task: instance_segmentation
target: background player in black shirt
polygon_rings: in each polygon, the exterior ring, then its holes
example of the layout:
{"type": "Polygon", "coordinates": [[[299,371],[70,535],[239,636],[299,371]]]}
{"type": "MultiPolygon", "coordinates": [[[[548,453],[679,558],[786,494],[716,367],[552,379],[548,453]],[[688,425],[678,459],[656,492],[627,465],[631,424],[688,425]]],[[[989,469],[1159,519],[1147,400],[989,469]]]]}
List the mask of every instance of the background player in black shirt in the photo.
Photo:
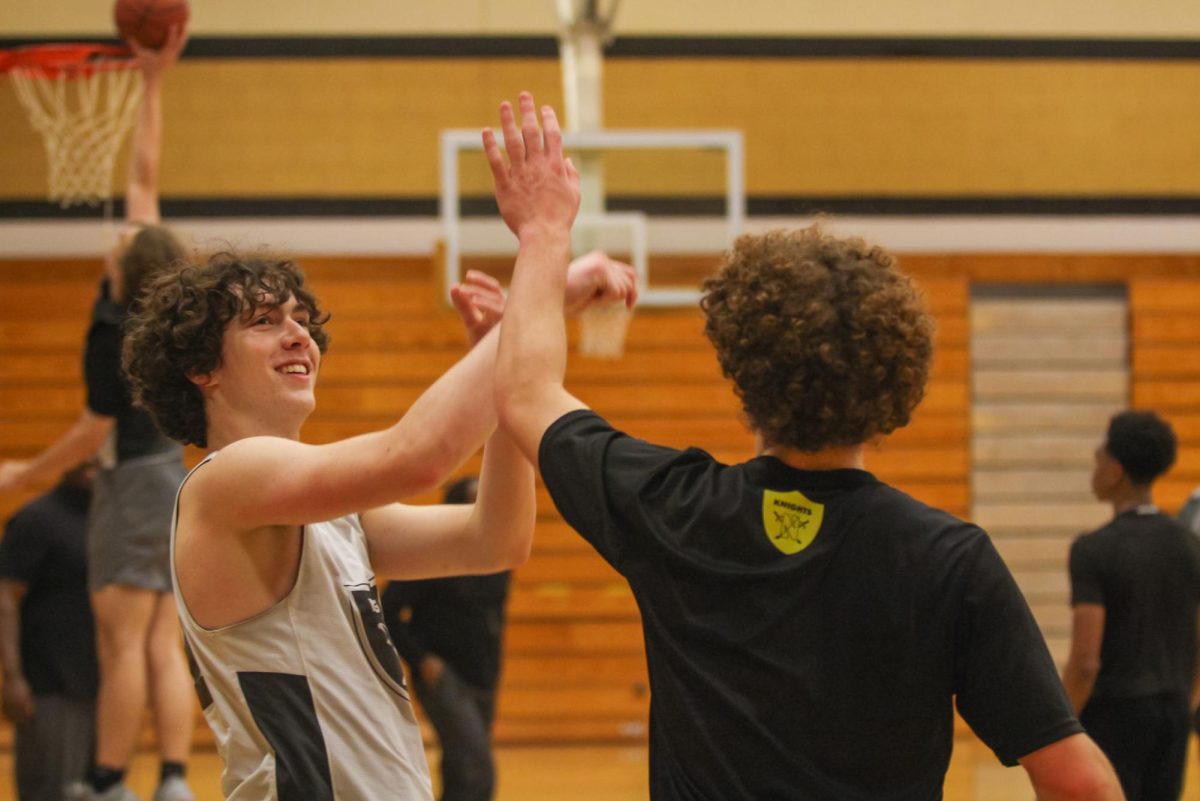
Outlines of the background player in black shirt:
{"type": "Polygon", "coordinates": [[[8,522],[0,546],[0,666],[3,670],[3,713],[15,725],[13,751],[17,793],[20,801],[61,801],[65,785],[82,778],[89,765],[94,744],[94,716],[97,676],[94,628],[87,590],[86,522],[94,465],[86,464],[67,473],[55,488],[21,508],[8,522]]]}
{"type": "Polygon", "coordinates": [[[531,95],[521,95],[519,127],[509,104],[500,107],[507,161],[492,132],[483,132],[501,214],[520,243],[501,340],[494,388],[502,423],[538,468],[560,512],[630,583],[642,614],[651,687],[650,792],[655,801],[750,799],[939,799],[953,739],[953,705],[1006,764],[1022,763],[1041,799],[1122,797],[1111,767],[1074,718],[1043,640],[1011,576],[983,532],[884,485],[862,469],[864,444],[907,423],[928,378],[932,328],[913,287],[881,249],[810,230],[741,237],[720,274],[706,283],[706,331],[759,439],[757,458],[726,466],[701,451],[661,448],[616,431],[563,389],[566,347],[561,296],[570,247],[569,230],[578,201],[578,175],[564,155],[554,111],[542,108],[543,136],[531,95]]]}
{"type": "Polygon", "coordinates": [[[1196,676],[1198,605],[1200,601],[1200,553],[1194,536],[1176,520],[1161,513],[1152,503],[1152,485],[1175,461],[1176,441],[1171,427],[1153,412],[1126,411],[1112,417],[1105,440],[1096,450],[1091,490],[1099,500],[1112,504],[1114,519],[1096,531],[1078,537],[1069,554],[1073,611],[1072,648],[1062,679],[1082,723],[1112,761],[1128,799],[1172,801],[1182,792],[1188,739],[1191,697],[1196,676]]]}

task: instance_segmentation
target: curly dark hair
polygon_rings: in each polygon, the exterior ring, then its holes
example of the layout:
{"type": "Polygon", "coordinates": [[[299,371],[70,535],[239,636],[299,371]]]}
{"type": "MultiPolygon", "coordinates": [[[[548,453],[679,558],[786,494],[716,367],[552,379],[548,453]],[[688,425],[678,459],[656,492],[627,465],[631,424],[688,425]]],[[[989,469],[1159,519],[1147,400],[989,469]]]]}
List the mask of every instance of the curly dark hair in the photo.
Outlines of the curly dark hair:
{"type": "Polygon", "coordinates": [[[715,348],[724,374],[732,380],[750,423],[767,445],[790,447],[807,452],[868,442],[907,424],[924,393],[932,352],[933,325],[911,280],[896,269],[892,255],[857,238],[838,238],[814,226],[800,230],[780,230],[738,238],[718,274],[704,281],[701,306],[707,317],[705,332],[715,348]]]}
{"type": "Polygon", "coordinates": [[[1170,468],[1176,459],[1177,442],[1172,426],[1152,411],[1124,411],[1113,416],[1110,420],[1104,449],[1120,464],[1134,485],[1145,486],[1151,483],[1170,468]]]}
{"type": "Polygon", "coordinates": [[[147,411],[163,434],[186,444],[207,446],[207,424],[202,393],[188,376],[208,374],[220,365],[225,328],[234,318],[247,319],[257,306],[279,304],[292,297],[310,313],[309,332],[323,354],[330,339],[324,327],[330,316],[320,310],[299,267],[290,260],[268,254],[225,251],[210,256],[205,264],[188,264],[156,276],[146,287],[133,313],[127,318],[122,360],[135,404],[147,411]]]}

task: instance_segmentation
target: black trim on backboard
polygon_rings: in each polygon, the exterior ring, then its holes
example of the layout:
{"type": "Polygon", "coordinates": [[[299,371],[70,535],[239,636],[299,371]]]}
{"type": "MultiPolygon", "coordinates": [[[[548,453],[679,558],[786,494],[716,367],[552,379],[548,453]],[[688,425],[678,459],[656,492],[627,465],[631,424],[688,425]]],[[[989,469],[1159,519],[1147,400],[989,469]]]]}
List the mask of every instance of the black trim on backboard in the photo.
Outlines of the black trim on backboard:
{"type": "MultiPolygon", "coordinates": [[[[1200,60],[1200,40],[1182,39],[995,38],[975,37],[734,37],[678,36],[617,36],[605,49],[608,58],[752,58],[775,59],[823,58],[1020,59],[1095,60],[1200,60]]],[[[290,59],[352,58],[558,58],[558,41],[552,36],[225,36],[192,36],[185,58],[257,58],[290,59]]],[[[114,43],[113,37],[65,37],[0,38],[0,48],[61,41],[114,43]]]]}
{"type": "MultiPolygon", "coordinates": [[[[748,216],[805,216],[820,213],[866,216],[1200,216],[1200,196],[750,196],[746,199],[748,216]]],[[[163,198],[161,205],[164,218],[310,218],[435,217],[439,215],[438,198],[431,197],[309,197],[163,198]]],[[[642,211],[652,216],[722,216],[725,212],[723,196],[609,196],[608,211],[642,211]]],[[[63,209],[42,200],[0,200],[0,219],[39,219],[48,220],[95,219],[104,216],[103,208],[84,206],[63,209]]],[[[484,196],[463,197],[459,211],[465,218],[496,215],[495,199],[484,196]]],[[[113,217],[124,217],[123,200],[113,202],[113,217]]]]}

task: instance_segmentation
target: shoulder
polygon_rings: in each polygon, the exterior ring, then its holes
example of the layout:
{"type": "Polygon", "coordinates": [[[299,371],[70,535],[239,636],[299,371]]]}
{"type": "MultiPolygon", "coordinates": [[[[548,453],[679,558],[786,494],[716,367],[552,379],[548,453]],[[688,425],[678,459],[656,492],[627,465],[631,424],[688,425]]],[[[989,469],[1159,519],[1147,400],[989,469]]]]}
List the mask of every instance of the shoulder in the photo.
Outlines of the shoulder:
{"type": "Polygon", "coordinates": [[[539,464],[551,468],[542,473],[563,472],[568,469],[588,465],[593,468],[602,467],[606,473],[628,474],[661,471],[664,467],[681,464],[721,466],[710,454],[697,448],[682,450],[645,441],[615,428],[605,419],[588,408],[566,413],[547,428],[539,447],[539,464]]]}
{"type": "Polygon", "coordinates": [[[869,513],[885,520],[892,520],[899,530],[911,536],[919,536],[947,544],[981,544],[990,542],[990,537],[983,528],[942,509],[930,505],[888,484],[879,483],[876,490],[869,497],[869,513]]]}
{"type": "Polygon", "coordinates": [[[1079,534],[1070,545],[1069,558],[1071,562],[1078,565],[1083,564],[1085,560],[1092,560],[1099,559],[1109,548],[1109,544],[1117,534],[1118,530],[1112,520],[1097,529],[1079,534]]]}

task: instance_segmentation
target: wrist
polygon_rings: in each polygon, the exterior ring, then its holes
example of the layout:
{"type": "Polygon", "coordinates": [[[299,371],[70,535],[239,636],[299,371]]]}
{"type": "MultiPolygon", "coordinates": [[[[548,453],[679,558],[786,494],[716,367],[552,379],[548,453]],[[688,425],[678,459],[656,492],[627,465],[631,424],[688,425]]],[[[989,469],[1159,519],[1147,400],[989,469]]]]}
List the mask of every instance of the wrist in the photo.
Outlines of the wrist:
{"type": "Polygon", "coordinates": [[[547,248],[558,247],[569,254],[571,240],[569,227],[539,222],[533,222],[520,228],[516,233],[520,247],[534,246],[547,248]]]}

